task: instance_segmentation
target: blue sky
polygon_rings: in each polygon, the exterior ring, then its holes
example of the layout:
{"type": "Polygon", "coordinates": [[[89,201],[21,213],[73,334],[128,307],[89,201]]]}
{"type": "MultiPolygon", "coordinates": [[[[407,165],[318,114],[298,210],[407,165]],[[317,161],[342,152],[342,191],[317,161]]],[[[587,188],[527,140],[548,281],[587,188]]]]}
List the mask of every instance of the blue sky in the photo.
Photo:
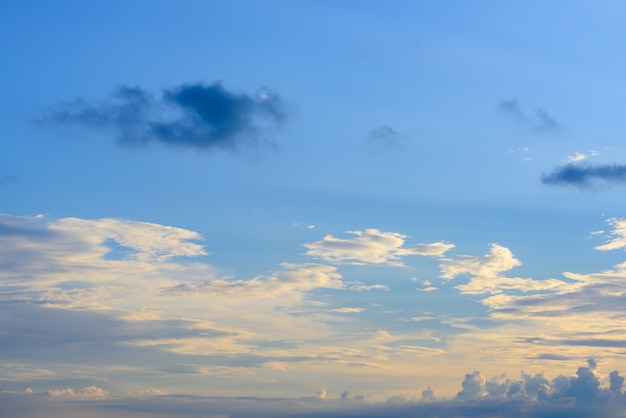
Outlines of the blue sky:
{"type": "Polygon", "coordinates": [[[13,416],[143,416],[251,416],[260,409],[275,417],[320,414],[328,416],[479,416],[488,413],[514,417],[522,404],[530,416],[610,416],[623,411],[624,315],[626,224],[623,195],[626,182],[626,159],[621,122],[626,94],[624,46],[626,7],[618,2],[508,2],[311,1],[59,2],[23,1],[0,5],[0,76],[0,340],[0,407],[13,416]]]}

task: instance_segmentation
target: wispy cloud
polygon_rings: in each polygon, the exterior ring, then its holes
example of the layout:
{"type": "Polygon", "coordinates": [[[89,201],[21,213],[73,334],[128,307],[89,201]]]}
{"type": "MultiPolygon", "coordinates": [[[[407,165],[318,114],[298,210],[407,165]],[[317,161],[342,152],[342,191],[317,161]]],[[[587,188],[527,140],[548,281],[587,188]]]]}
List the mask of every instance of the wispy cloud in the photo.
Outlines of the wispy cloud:
{"type": "Polygon", "coordinates": [[[396,149],[400,150],[405,148],[408,142],[407,136],[397,131],[389,125],[383,125],[370,131],[366,137],[367,140],[371,143],[379,145],[387,149],[396,149]]]}
{"type": "Polygon", "coordinates": [[[0,185],[12,183],[16,183],[17,181],[16,177],[14,176],[4,175],[0,175],[0,185]]]}
{"type": "Polygon", "coordinates": [[[596,165],[586,165],[568,164],[555,169],[550,173],[542,175],[541,179],[542,183],[553,186],[556,185],[575,186],[584,189],[592,189],[602,184],[622,184],[626,183],[626,165],[622,164],[596,165]]]}
{"type": "Polygon", "coordinates": [[[228,90],[219,81],[210,84],[196,83],[185,84],[169,89],[164,89],[159,97],[140,87],[121,86],[110,98],[95,104],[79,98],[73,101],[57,103],[40,114],[36,120],[38,124],[85,128],[112,134],[120,144],[133,145],[142,145],[155,142],[183,148],[191,148],[208,150],[221,149],[236,151],[244,147],[255,147],[271,144],[270,135],[287,120],[290,113],[290,107],[280,95],[268,89],[261,89],[254,94],[228,90]]]}
{"type": "Polygon", "coordinates": [[[526,113],[516,99],[509,99],[501,102],[498,106],[499,110],[510,118],[519,123],[530,127],[532,133],[539,134],[558,132],[562,127],[559,122],[546,111],[540,108],[536,108],[531,115],[526,113]]]}
{"type": "Polygon", "coordinates": [[[343,239],[328,235],[319,241],[303,244],[307,249],[306,254],[333,263],[360,264],[373,264],[403,266],[402,257],[412,255],[417,255],[437,257],[454,248],[453,244],[438,242],[427,244],[419,244],[415,247],[404,247],[404,242],[407,237],[401,234],[392,232],[385,232],[375,229],[368,229],[364,231],[346,231],[356,237],[349,239],[343,239]]]}

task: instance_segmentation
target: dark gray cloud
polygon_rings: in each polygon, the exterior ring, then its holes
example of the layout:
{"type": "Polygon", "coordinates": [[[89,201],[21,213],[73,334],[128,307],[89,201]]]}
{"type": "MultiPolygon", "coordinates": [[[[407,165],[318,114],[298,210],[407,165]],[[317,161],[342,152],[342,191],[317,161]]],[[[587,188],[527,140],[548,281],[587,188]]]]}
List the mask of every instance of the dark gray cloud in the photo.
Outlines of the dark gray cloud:
{"type": "Polygon", "coordinates": [[[598,165],[586,165],[568,164],[557,168],[549,174],[544,174],[541,179],[542,183],[549,185],[572,185],[583,189],[594,188],[598,183],[598,181],[613,184],[622,184],[626,183],[626,165],[620,164],[598,165]]]}
{"type": "Polygon", "coordinates": [[[219,81],[211,84],[197,83],[185,84],[169,89],[164,89],[158,98],[140,87],[121,86],[109,99],[94,104],[81,99],[59,103],[42,112],[36,120],[37,124],[73,127],[81,127],[113,134],[120,144],[133,145],[143,145],[155,142],[186,148],[239,150],[243,146],[256,147],[271,144],[270,137],[288,118],[291,108],[278,94],[267,89],[261,89],[254,94],[226,90],[219,81]]]}
{"type": "Polygon", "coordinates": [[[369,132],[366,138],[369,142],[376,144],[388,149],[404,149],[408,142],[408,138],[404,134],[400,133],[388,125],[383,125],[376,128],[369,132]]]}
{"type": "Polygon", "coordinates": [[[539,134],[556,132],[562,129],[562,127],[546,110],[537,107],[530,115],[526,113],[516,99],[509,99],[501,102],[498,106],[499,110],[513,120],[530,128],[532,133],[539,134]]]}

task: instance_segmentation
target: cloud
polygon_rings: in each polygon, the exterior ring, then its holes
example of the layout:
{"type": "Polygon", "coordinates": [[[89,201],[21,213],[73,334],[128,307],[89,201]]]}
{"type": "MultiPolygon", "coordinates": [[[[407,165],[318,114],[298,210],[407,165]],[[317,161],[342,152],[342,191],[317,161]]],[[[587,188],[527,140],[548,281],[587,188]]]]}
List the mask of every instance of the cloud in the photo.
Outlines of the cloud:
{"type": "Polygon", "coordinates": [[[290,106],[276,93],[268,89],[261,89],[254,94],[228,90],[219,82],[207,83],[188,83],[169,89],[164,89],[158,98],[140,87],[121,86],[110,99],[93,104],[80,99],[56,104],[40,114],[36,120],[37,124],[87,128],[91,130],[112,133],[120,144],[133,145],[143,145],[155,142],[177,147],[207,150],[222,149],[236,151],[244,147],[257,147],[272,144],[265,139],[286,121],[290,113],[290,106]]]}
{"type": "Polygon", "coordinates": [[[599,152],[595,150],[589,150],[589,151],[585,153],[577,152],[571,155],[566,156],[566,157],[563,161],[563,162],[570,163],[575,163],[586,160],[590,157],[594,157],[599,155],[599,152]]]}
{"type": "Polygon", "coordinates": [[[90,386],[82,389],[83,390],[75,391],[71,388],[49,390],[48,393],[51,397],[78,398],[82,399],[89,398],[101,398],[109,396],[109,392],[101,388],[94,386],[90,386]]]}
{"type": "Polygon", "coordinates": [[[132,397],[143,398],[148,398],[158,396],[164,396],[168,395],[168,392],[164,390],[155,388],[150,388],[146,389],[143,389],[135,391],[131,391],[128,395],[132,397]]]}
{"type": "Polygon", "coordinates": [[[568,164],[557,168],[550,173],[542,175],[541,179],[542,183],[552,186],[559,185],[572,185],[584,189],[594,188],[600,181],[609,184],[622,184],[626,183],[626,165],[620,164],[598,165],[584,165],[568,164]]]}
{"type": "Polygon", "coordinates": [[[14,176],[4,175],[0,175],[0,185],[12,183],[16,183],[17,181],[16,177],[14,176]]]}
{"type": "Polygon", "coordinates": [[[364,308],[359,308],[347,307],[343,307],[345,308],[341,308],[331,309],[330,312],[345,313],[359,313],[364,311],[364,308]]]}
{"type": "Polygon", "coordinates": [[[596,250],[607,251],[619,249],[626,248],[626,218],[611,218],[606,221],[614,228],[611,234],[613,238],[606,243],[595,247],[596,250]]]}
{"type": "MultiPolygon", "coordinates": [[[[310,263],[301,264],[281,263],[284,270],[276,272],[268,276],[259,276],[249,280],[217,279],[203,282],[187,283],[164,289],[162,294],[171,295],[183,295],[188,294],[204,295],[225,298],[233,298],[237,299],[244,298],[269,298],[287,295],[294,295],[320,288],[335,289],[341,289],[345,287],[341,279],[341,275],[337,273],[335,267],[320,264],[310,263]]],[[[294,298],[293,303],[299,302],[299,298],[294,298]]]]}
{"type": "Polygon", "coordinates": [[[327,235],[320,241],[302,244],[307,250],[306,254],[332,263],[361,265],[368,264],[403,266],[401,258],[410,255],[417,255],[438,257],[455,246],[444,242],[437,242],[429,244],[420,244],[415,247],[403,247],[406,236],[398,233],[380,231],[376,229],[368,229],[364,231],[346,231],[356,237],[348,239],[337,238],[331,235],[327,235]]]}
{"type": "Polygon", "coordinates": [[[623,416],[626,400],[623,391],[623,379],[617,370],[610,372],[608,379],[600,374],[593,359],[589,359],[587,365],[579,367],[574,376],[559,375],[550,380],[541,373],[533,375],[522,372],[520,378],[512,378],[502,375],[487,379],[478,371],[466,374],[461,384],[462,389],[454,399],[437,399],[431,386],[422,391],[420,400],[402,395],[395,395],[382,402],[372,402],[362,395],[354,395],[348,390],[344,390],[337,396],[331,396],[325,388],[317,389],[312,396],[293,398],[226,397],[210,396],[160,395],[155,397],[111,396],[103,389],[93,386],[76,391],[70,388],[37,393],[0,392],[0,414],[19,418],[77,416],[87,416],[96,418],[185,417],[191,418],[236,416],[241,418],[264,417],[286,418],[291,417],[312,417],[343,418],[354,417],[371,418],[384,416],[392,418],[427,417],[452,418],[506,417],[511,418],[545,418],[549,417],[590,418],[600,417],[615,418],[623,416]],[[50,402],[49,397],[55,397],[54,402],[50,402]]]}
{"type": "Polygon", "coordinates": [[[531,128],[531,132],[537,134],[549,133],[556,132],[562,129],[561,125],[550,115],[545,110],[540,108],[536,108],[531,116],[526,113],[516,99],[503,100],[498,106],[498,109],[503,113],[515,121],[531,128]]]}
{"type": "MultiPolygon", "coordinates": [[[[483,294],[487,293],[496,294],[506,291],[516,290],[525,292],[554,289],[564,285],[562,281],[554,279],[542,280],[537,280],[530,278],[513,278],[505,277],[500,274],[521,265],[520,261],[516,259],[508,248],[492,243],[490,253],[483,256],[460,255],[452,259],[442,259],[440,263],[441,273],[440,277],[444,279],[453,279],[462,274],[470,274],[472,277],[468,283],[456,286],[464,294],[483,294]]],[[[497,299],[487,299],[493,302],[497,299]]]]}
{"type": "Polygon", "coordinates": [[[391,127],[387,125],[378,127],[369,132],[366,138],[369,142],[380,145],[386,149],[404,149],[408,142],[408,138],[391,127]]]}
{"type": "Polygon", "coordinates": [[[462,400],[473,399],[480,399],[485,397],[488,395],[485,389],[486,380],[479,371],[474,371],[473,373],[464,375],[466,376],[461,385],[463,389],[456,395],[456,399],[462,400]]]}

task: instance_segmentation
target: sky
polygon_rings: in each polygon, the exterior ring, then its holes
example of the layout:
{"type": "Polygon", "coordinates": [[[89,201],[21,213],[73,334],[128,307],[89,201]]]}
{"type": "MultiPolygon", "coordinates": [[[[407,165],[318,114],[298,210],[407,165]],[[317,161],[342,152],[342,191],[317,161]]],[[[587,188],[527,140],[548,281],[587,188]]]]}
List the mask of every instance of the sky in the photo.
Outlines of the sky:
{"type": "Polygon", "coordinates": [[[626,356],[626,208],[626,150],[622,120],[626,107],[626,5],[617,1],[377,1],[363,0],[55,1],[23,0],[0,3],[0,261],[0,415],[15,417],[440,417],[625,417],[626,356]]]}

